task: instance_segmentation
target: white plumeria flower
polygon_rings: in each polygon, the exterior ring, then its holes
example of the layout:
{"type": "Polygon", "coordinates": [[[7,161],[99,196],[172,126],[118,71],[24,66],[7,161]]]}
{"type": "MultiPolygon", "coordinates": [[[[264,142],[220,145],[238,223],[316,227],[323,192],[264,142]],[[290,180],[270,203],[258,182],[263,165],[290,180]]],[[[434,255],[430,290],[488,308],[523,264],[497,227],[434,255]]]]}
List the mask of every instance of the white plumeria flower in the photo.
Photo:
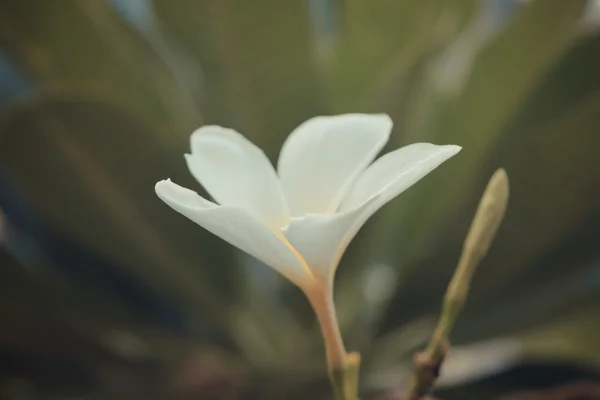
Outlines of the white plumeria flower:
{"type": "Polygon", "coordinates": [[[272,267],[298,286],[307,294],[322,324],[323,314],[331,313],[332,304],[330,300],[334,274],[339,261],[348,244],[368,218],[384,205],[459,151],[460,147],[452,145],[440,146],[427,143],[417,143],[393,151],[372,162],[388,140],[393,121],[386,115],[347,114],[312,118],[298,126],[285,141],[280,154],[276,171],[262,151],[236,131],[218,126],[203,126],[191,134],[191,154],[186,154],[186,161],[193,176],[201,183],[216,202],[211,202],[192,191],[167,180],[156,183],[156,194],[171,207],[214,234],[272,267]]]}

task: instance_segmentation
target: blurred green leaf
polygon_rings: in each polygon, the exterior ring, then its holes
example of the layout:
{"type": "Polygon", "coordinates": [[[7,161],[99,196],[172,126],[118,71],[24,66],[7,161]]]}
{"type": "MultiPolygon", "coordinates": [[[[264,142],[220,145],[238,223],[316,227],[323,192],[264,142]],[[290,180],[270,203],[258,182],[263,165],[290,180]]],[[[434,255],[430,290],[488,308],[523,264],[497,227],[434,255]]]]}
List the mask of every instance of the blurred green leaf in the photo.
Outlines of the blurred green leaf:
{"type": "Polygon", "coordinates": [[[178,83],[169,67],[151,47],[125,25],[107,1],[97,0],[82,2],[75,0],[58,0],[51,4],[42,0],[25,0],[17,2],[3,2],[0,6],[0,39],[3,45],[39,87],[59,92],[92,94],[126,108],[146,123],[174,131],[170,136],[162,136],[163,140],[184,136],[199,123],[200,117],[189,92],[178,83]]]}
{"type": "MultiPolygon", "coordinates": [[[[480,167],[497,142],[504,127],[544,78],[550,69],[572,44],[574,28],[580,17],[585,1],[566,2],[558,0],[531,2],[524,6],[499,36],[483,50],[476,60],[468,83],[458,98],[444,100],[437,96],[426,106],[429,111],[425,113],[415,110],[413,115],[425,117],[422,123],[412,124],[407,136],[412,141],[428,141],[460,144],[464,150],[446,165],[443,172],[436,172],[416,188],[407,193],[401,208],[396,208],[396,215],[384,224],[380,236],[394,238],[387,242],[390,249],[396,248],[398,243],[409,243],[395,259],[400,266],[426,252],[424,247],[461,201],[461,195],[471,190],[476,179],[482,179],[480,167]],[[443,201],[439,201],[439,194],[443,194],[443,201]],[[392,226],[402,226],[398,231],[392,226]]],[[[424,89],[422,93],[427,94],[430,90],[424,89]]]]}
{"type": "Polygon", "coordinates": [[[20,192],[45,219],[65,233],[110,259],[159,293],[183,300],[188,311],[197,314],[189,320],[210,327],[209,321],[222,325],[229,318],[224,308],[235,291],[235,267],[226,261],[231,252],[227,245],[183,219],[178,219],[154,194],[153,185],[167,174],[183,183],[192,181],[185,171],[184,163],[171,161],[175,154],[163,152],[159,143],[147,139],[148,130],[112,106],[98,102],[61,98],[28,103],[6,118],[0,128],[1,136],[2,167],[13,179],[20,192]],[[203,252],[197,243],[203,243],[202,234],[214,241],[210,252],[203,252]],[[223,274],[229,268],[229,277],[223,274]]]}

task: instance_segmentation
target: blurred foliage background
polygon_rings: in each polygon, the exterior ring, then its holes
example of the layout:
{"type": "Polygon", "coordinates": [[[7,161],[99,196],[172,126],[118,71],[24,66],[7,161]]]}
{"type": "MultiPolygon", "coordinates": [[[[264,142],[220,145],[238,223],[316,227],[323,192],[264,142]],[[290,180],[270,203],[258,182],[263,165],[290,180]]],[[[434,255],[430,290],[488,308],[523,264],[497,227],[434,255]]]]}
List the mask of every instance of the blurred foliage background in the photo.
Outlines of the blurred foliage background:
{"type": "Polygon", "coordinates": [[[275,160],[285,137],[299,123],[315,115],[355,112],[387,112],[396,123],[387,151],[415,141],[461,144],[464,151],[381,211],[363,229],[342,260],[336,283],[336,301],[347,347],[363,353],[362,386],[366,399],[402,384],[408,374],[411,357],[426,342],[479,197],[490,174],[503,166],[511,179],[511,204],[494,246],[475,277],[472,293],[452,340],[456,346],[442,372],[440,398],[494,398],[513,391],[580,379],[597,379],[600,369],[600,156],[600,2],[593,0],[312,0],[296,1],[254,0],[0,0],[0,299],[0,399],[270,399],[329,399],[321,339],[310,308],[301,293],[266,267],[168,209],[154,194],[154,182],[169,177],[186,187],[198,187],[182,162],[190,133],[201,124],[219,124],[240,130],[275,160]]]}

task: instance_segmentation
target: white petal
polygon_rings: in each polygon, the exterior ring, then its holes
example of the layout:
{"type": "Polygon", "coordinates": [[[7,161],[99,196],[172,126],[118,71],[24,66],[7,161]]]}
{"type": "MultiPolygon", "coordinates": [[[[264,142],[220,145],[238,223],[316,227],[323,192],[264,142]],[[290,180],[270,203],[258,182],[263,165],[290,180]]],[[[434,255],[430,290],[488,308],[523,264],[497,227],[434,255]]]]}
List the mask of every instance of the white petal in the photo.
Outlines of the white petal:
{"type": "Polygon", "coordinates": [[[187,164],[192,174],[205,188],[218,203],[225,206],[237,206],[248,210],[264,221],[272,228],[285,226],[288,222],[289,214],[285,198],[276,173],[271,163],[262,151],[243,136],[236,131],[217,126],[204,126],[195,131],[191,136],[191,143],[192,155],[186,155],[187,164]]]}
{"type": "Polygon", "coordinates": [[[370,211],[371,214],[395,197],[411,186],[445,161],[460,151],[461,147],[453,145],[440,146],[427,143],[415,143],[386,154],[378,159],[361,174],[348,196],[344,199],[340,208],[341,211],[352,209],[360,205],[374,195],[380,196],[370,211]]]}
{"type": "Polygon", "coordinates": [[[190,219],[217,236],[244,251],[277,270],[288,279],[300,286],[312,282],[313,277],[305,261],[298,257],[296,250],[291,247],[283,235],[270,229],[256,217],[242,208],[233,206],[219,206],[201,197],[195,192],[177,185],[169,180],[156,183],[155,190],[158,196],[172,208],[190,219]]]}
{"type": "Polygon", "coordinates": [[[292,218],[289,225],[283,229],[283,234],[302,256],[310,267],[315,277],[321,282],[330,283],[338,263],[346,248],[360,227],[356,227],[358,222],[362,225],[361,221],[366,220],[363,216],[377,199],[376,195],[359,207],[343,213],[333,214],[310,214],[297,218],[292,218]]]}
{"type": "Polygon", "coordinates": [[[284,144],[278,162],[278,171],[292,217],[301,216],[307,213],[320,213],[336,211],[342,199],[348,192],[357,176],[369,165],[387,141],[392,127],[392,122],[387,115],[348,114],[344,115],[315,117],[304,122],[293,131],[284,144]]]}

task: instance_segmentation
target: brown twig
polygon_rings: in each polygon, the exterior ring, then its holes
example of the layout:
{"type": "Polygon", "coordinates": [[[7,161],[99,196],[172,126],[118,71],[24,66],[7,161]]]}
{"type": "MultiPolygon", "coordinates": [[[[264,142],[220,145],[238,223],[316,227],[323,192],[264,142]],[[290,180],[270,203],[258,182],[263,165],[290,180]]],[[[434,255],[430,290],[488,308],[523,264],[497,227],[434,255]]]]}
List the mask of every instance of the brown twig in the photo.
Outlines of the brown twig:
{"type": "Polygon", "coordinates": [[[509,191],[508,178],[504,169],[498,169],[490,180],[483,194],[469,231],[465,240],[462,253],[457,268],[445,294],[442,312],[434,332],[425,351],[416,355],[414,361],[414,373],[404,397],[405,400],[419,400],[429,393],[438,377],[440,369],[449,348],[449,335],[465,303],[474,271],[481,260],[486,254],[502,220],[508,203],[509,191]]]}

